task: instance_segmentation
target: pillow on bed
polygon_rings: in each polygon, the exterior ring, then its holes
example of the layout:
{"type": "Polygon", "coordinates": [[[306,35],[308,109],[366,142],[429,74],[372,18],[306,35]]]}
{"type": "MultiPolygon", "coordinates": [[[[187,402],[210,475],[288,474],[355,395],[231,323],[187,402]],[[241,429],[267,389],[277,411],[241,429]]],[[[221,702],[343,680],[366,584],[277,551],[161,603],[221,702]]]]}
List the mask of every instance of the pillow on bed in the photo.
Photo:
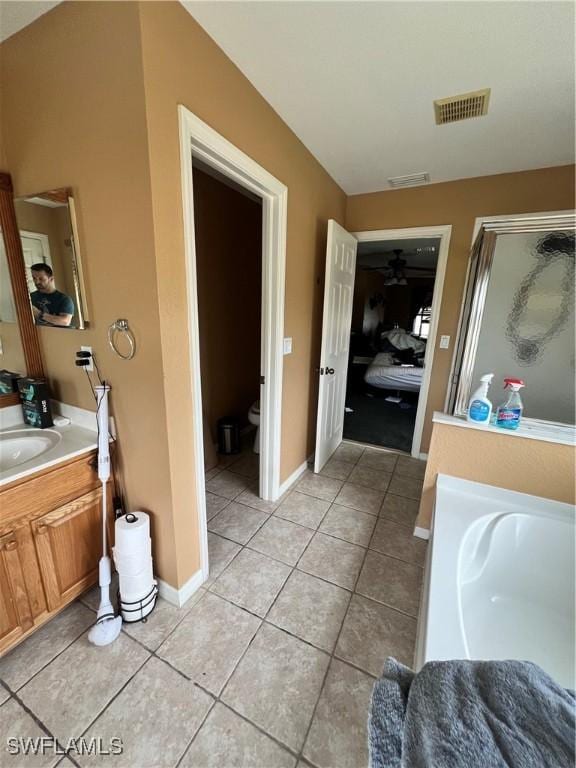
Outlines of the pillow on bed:
{"type": "Polygon", "coordinates": [[[386,338],[382,338],[380,344],[379,351],[385,353],[394,353],[398,351],[396,347],[386,338]]]}

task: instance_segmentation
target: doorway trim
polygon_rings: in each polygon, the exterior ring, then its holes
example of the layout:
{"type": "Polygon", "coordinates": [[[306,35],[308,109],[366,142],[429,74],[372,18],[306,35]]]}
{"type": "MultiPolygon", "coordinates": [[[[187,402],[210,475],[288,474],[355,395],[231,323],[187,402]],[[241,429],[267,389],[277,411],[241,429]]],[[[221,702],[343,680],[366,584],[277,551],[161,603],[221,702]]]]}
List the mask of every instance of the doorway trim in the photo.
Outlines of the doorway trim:
{"type": "Polygon", "coordinates": [[[451,225],[434,226],[353,232],[359,243],[385,240],[398,240],[436,237],[440,237],[440,244],[434,285],[431,314],[431,320],[424,361],[424,371],[418,401],[411,452],[411,456],[417,458],[427,458],[420,451],[435,350],[439,319],[452,227],[451,225]]]}
{"type": "Polygon", "coordinates": [[[194,436],[196,504],[198,516],[201,568],[204,581],[208,576],[208,556],[200,356],[193,183],[193,156],[262,199],[262,299],[261,322],[261,374],[264,378],[260,390],[261,411],[260,434],[260,496],[269,501],[279,497],[280,477],[283,353],[285,274],[288,188],[248,156],[182,105],[178,105],[179,134],[189,334],[190,340],[189,356],[194,426],[194,436]]]}

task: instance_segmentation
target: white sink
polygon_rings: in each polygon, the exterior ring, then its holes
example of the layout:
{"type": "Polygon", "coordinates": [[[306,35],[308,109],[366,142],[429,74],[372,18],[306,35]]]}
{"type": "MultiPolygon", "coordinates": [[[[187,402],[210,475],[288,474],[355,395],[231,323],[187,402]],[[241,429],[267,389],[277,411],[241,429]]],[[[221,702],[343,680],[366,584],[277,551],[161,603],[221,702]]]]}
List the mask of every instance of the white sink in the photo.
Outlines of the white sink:
{"type": "Polygon", "coordinates": [[[20,465],[49,451],[61,441],[61,435],[53,429],[32,429],[18,429],[5,431],[0,433],[0,471],[4,471],[20,465]]]}

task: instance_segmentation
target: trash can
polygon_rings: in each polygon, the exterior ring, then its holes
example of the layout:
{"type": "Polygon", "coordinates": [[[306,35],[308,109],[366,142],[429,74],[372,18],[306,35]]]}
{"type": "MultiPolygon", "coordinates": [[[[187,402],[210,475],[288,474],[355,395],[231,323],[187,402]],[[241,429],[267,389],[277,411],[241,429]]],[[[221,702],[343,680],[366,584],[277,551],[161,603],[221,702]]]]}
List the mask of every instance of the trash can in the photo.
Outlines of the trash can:
{"type": "Polygon", "coordinates": [[[240,452],[240,432],[238,420],[225,418],[219,420],[217,425],[218,437],[218,453],[225,455],[236,454],[240,452]]]}

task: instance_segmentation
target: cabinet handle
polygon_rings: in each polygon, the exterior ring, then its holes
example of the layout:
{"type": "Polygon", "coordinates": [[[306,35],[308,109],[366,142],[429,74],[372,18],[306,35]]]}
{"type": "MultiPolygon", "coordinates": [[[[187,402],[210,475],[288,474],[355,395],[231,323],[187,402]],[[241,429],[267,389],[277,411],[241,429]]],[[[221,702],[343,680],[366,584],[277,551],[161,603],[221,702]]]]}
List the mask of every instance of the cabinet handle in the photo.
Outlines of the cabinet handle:
{"type": "Polygon", "coordinates": [[[46,525],[44,524],[38,524],[35,529],[35,533],[38,535],[45,535],[48,529],[46,525]]]}
{"type": "Polygon", "coordinates": [[[0,538],[0,551],[7,551],[15,549],[18,545],[17,539],[15,538],[13,530],[9,532],[0,538]]]}

